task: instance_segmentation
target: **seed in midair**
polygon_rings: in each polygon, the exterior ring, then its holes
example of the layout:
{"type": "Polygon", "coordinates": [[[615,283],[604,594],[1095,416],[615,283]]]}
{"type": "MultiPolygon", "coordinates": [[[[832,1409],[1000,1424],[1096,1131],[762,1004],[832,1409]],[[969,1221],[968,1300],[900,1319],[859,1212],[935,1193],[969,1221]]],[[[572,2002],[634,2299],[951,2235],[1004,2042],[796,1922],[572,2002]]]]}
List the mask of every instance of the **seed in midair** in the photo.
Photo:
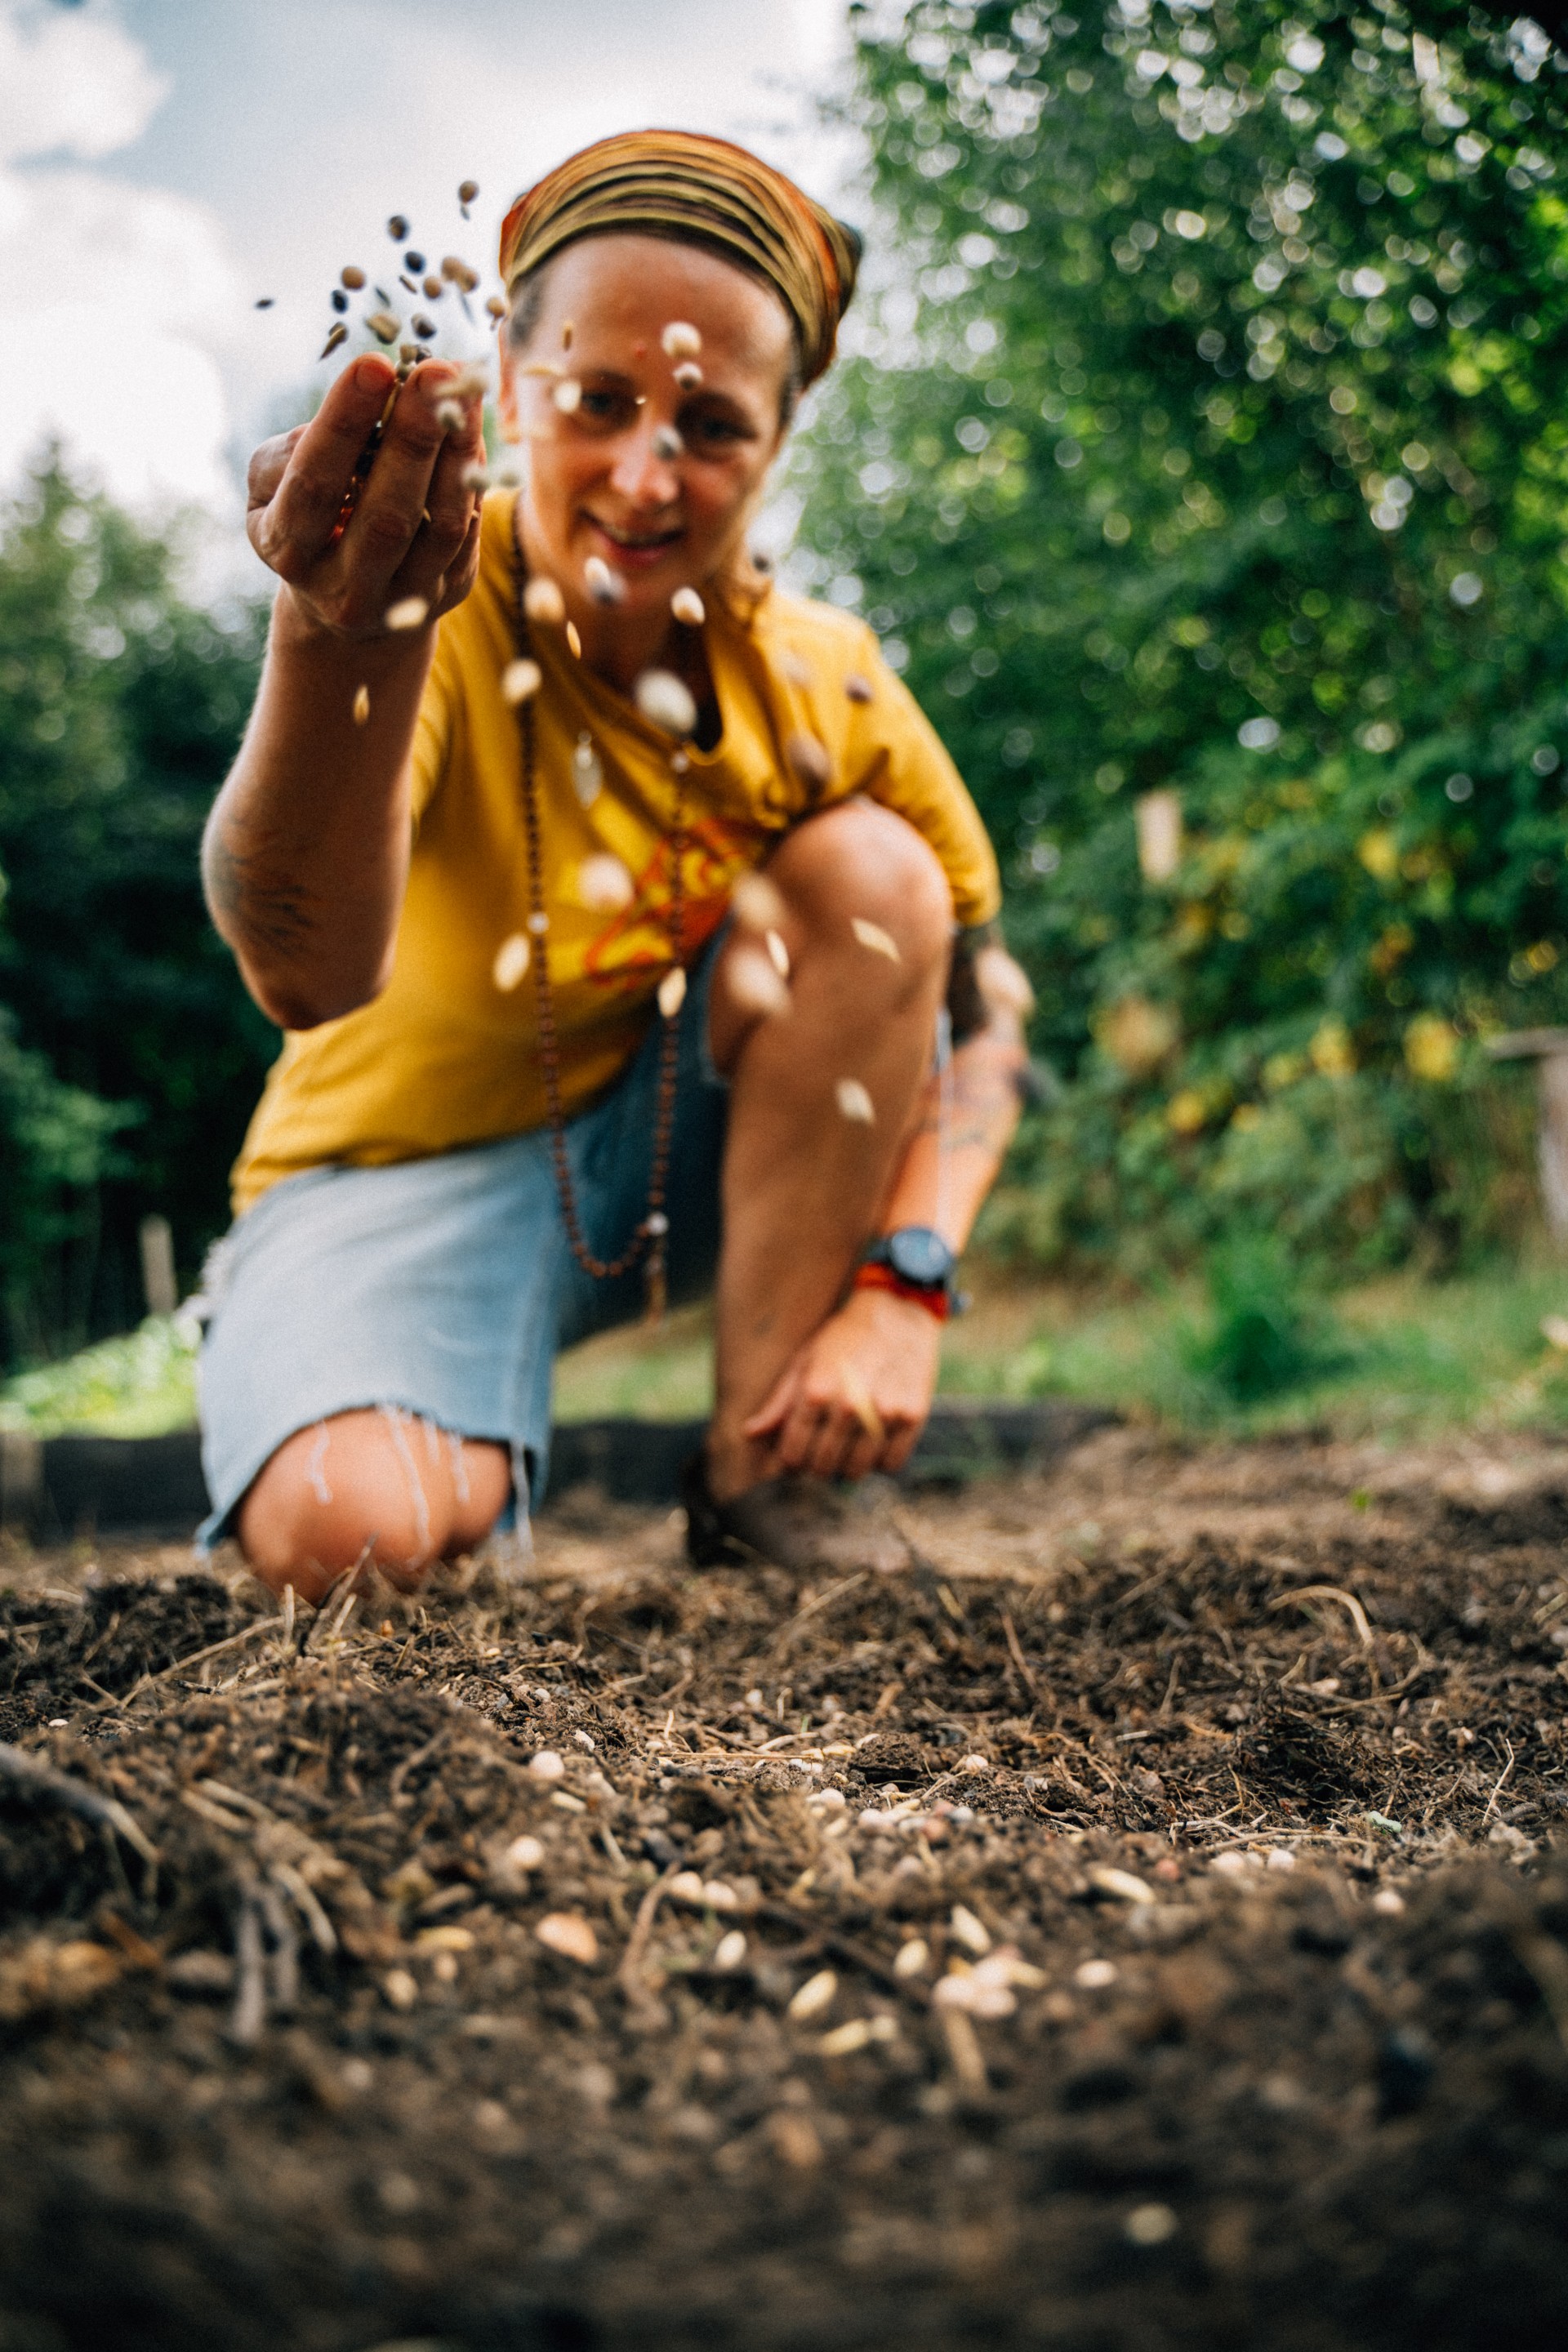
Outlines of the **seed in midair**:
{"type": "Polygon", "coordinates": [[[438,277],[432,274],[426,274],[422,280],[422,290],[426,299],[433,302],[443,299],[446,289],[444,283],[438,277]]]}
{"type": "Polygon", "coordinates": [[[271,297],[258,298],[254,304],[254,308],[258,310],[267,310],[273,307],[275,299],[271,297]]]}
{"type": "Polygon", "coordinates": [[[744,928],[759,932],[776,928],[784,919],[786,910],[784,899],[774,885],[763,874],[749,871],[738,878],[731,893],[731,905],[736,919],[744,928]]]}
{"type": "Polygon", "coordinates": [[[679,434],[671,426],[661,425],[656,427],[651,436],[651,446],[654,456],[663,462],[673,462],[684,454],[684,444],[679,434]]]}
{"type": "Polygon", "coordinates": [[[492,980],[497,991],[509,993],[517,987],[528,971],[531,955],[531,944],[526,933],[515,932],[503,940],[496,954],[492,967],[492,980]]]}
{"type": "Polygon", "coordinates": [[[847,698],[853,703],[863,705],[870,704],[874,698],[874,691],[868,681],[860,674],[852,673],[845,678],[845,691],[847,698]]]}
{"type": "Polygon", "coordinates": [[[424,314],[416,313],[410,320],[411,331],[422,341],[433,340],[438,331],[435,322],[424,314]]]}
{"type": "Polygon", "coordinates": [[[901,961],[900,950],[891,935],[881,927],[865,918],[856,917],[851,919],[851,927],[854,936],[861,945],[896,963],[901,961]]]}
{"type": "Polygon", "coordinates": [[[448,255],[442,259],[439,274],[447,280],[457,285],[462,291],[471,291],[479,284],[478,274],[459,257],[448,255]]]}
{"type": "Polygon", "coordinates": [[[740,946],[727,958],[723,969],[726,986],[737,1003],[746,1010],[766,1017],[784,1011],[789,1003],[789,992],[766,954],[757,948],[740,946]]]}
{"type": "Polygon", "coordinates": [[[593,1925],[582,1915],[575,1913],[550,1914],[537,1923],[534,1932],[537,1939],[550,1950],[584,1966],[593,1966],[598,1958],[598,1943],[593,1925]]]}
{"type": "Polygon", "coordinates": [[[502,297],[496,295],[488,299],[485,307],[488,314],[498,322],[506,318],[508,314],[508,305],[502,297]]]}
{"type": "Polygon", "coordinates": [[[414,595],[396,601],[384,614],[384,625],[391,632],[405,632],[417,629],[425,623],[429,612],[428,601],[424,597],[414,595]]]}
{"type": "Polygon", "coordinates": [[[693,698],[682,680],[668,670],[650,668],[637,677],[633,695],[643,716],[653,725],[674,736],[689,736],[697,723],[697,710],[693,698]]]}
{"type": "Polygon", "coordinates": [[[795,2021],[805,2021],[824,2014],[831,2006],[837,1995],[838,1979],[835,1971],[825,1969],[812,1976],[797,1990],[787,2006],[787,2015],[795,2021]]]}
{"type": "Polygon", "coordinates": [[[705,609],[702,599],[696,590],[688,585],[676,591],[671,600],[671,609],[674,619],[685,625],[700,628],[705,621],[705,609]]]}
{"type": "Polygon", "coordinates": [[[803,659],[794,651],[787,650],[779,657],[780,673],[787,682],[799,688],[805,688],[811,684],[811,673],[803,659]]]}
{"type": "Polygon", "coordinates": [[[635,895],[635,883],[629,871],[620,859],[605,852],[583,860],[577,874],[577,895],[581,904],[591,911],[618,912],[629,904],[635,895]]]}
{"type": "Polygon", "coordinates": [[[558,411],[565,415],[574,414],[580,405],[582,395],[581,381],[574,377],[564,377],[554,385],[552,394],[553,404],[558,411]]]}
{"type": "Polygon", "coordinates": [[[502,674],[501,688],[503,698],[510,706],[518,707],[530,698],[539,690],[542,681],[542,673],[537,664],[528,658],[518,658],[508,664],[502,674]]]}
{"type": "Polygon", "coordinates": [[[561,333],[562,347],[563,351],[570,351],[574,336],[574,322],[569,319],[563,322],[561,333]]]}
{"type": "Polygon", "coordinates": [[[368,722],[371,711],[371,701],[368,686],[362,684],[356,691],[352,707],[353,722],[356,726],[363,727],[368,722]]]}
{"type": "Polygon", "coordinates": [[[417,277],[423,273],[426,266],[426,257],[421,253],[410,249],[404,256],[405,267],[409,272],[417,277]]]}
{"type": "Polygon", "coordinates": [[[406,218],[399,214],[395,214],[388,218],[386,225],[387,234],[394,243],[401,245],[407,236],[409,230],[409,224],[406,218]]]}
{"type": "Polygon", "coordinates": [[[790,960],[787,947],[781,934],[771,927],[764,934],[764,945],[770,960],[782,981],[790,978],[790,960]]]}
{"type": "Polygon", "coordinates": [[[696,326],[685,321],[671,321],[663,329],[660,339],[662,349],[672,359],[682,360],[696,357],[702,348],[701,335],[696,326]]]}
{"type": "Polygon", "coordinates": [[[461,485],[467,489],[483,494],[491,487],[492,478],[488,469],[482,462],[476,461],[465,467],[460,477],[461,485]]]}
{"type": "Polygon", "coordinates": [[[460,370],[445,387],[446,396],[458,400],[465,400],[485,396],[489,389],[489,378],[483,370],[468,365],[460,370]]]}
{"type": "Polygon", "coordinates": [[[465,410],[459,403],[451,399],[444,399],[437,404],[435,412],[437,420],[447,433],[455,433],[463,430],[467,420],[465,410]]]}
{"type": "Polygon", "coordinates": [[[815,737],[804,731],[797,731],[787,739],[784,748],[786,760],[798,781],[814,795],[824,792],[831,782],[832,771],[830,758],[825,746],[815,737]]]}
{"type": "Polygon", "coordinates": [[[384,345],[390,345],[397,340],[402,331],[402,322],[388,310],[378,310],[369,315],[365,322],[371,331],[384,345]]]}
{"type": "Polygon", "coordinates": [[[340,271],[340,283],[346,289],[353,292],[361,289],[366,285],[366,275],[363,269],[354,265],[347,265],[340,271]]]}
{"type": "Polygon", "coordinates": [[[872,1125],[875,1121],[875,1110],[870,1096],[862,1083],[853,1078],[845,1078],[838,1081],[836,1089],[837,1106],[842,1117],[852,1122],[872,1125]]]}
{"type": "Polygon", "coordinates": [[[341,315],[347,312],[349,306],[347,295],[340,289],[332,289],[330,298],[331,305],[334,312],[341,315]]]}
{"type": "Polygon", "coordinates": [[[584,583],[594,602],[603,606],[612,606],[623,602],[626,592],[625,581],[613,572],[605,560],[592,553],[584,561],[584,583]]]}
{"type": "Polygon", "coordinates": [[[682,390],[689,393],[700,388],[704,380],[702,370],[693,362],[689,361],[681,363],[673,372],[675,383],[682,390]]]}
{"type": "Polygon", "coordinates": [[[324,360],[346,340],[348,332],[347,327],[341,320],[331,326],[319,358],[324,360]]]}
{"type": "Polygon", "coordinates": [[[590,734],[585,730],[580,734],[573,752],[573,784],[579,802],[584,808],[591,807],[603,788],[604,782],[603,770],[590,734]]]}
{"type": "Polygon", "coordinates": [[[466,215],[467,210],[479,193],[479,183],[468,177],[460,183],[458,191],[458,201],[466,215]]]}
{"type": "Polygon", "coordinates": [[[565,625],[564,634],[567,645],[574,656],[580,659],[582,653],[582,643],[580,635],[574,623],[568,619],[565,625]]]}
{"type": "Polygon", "coordinates": [[[687,992],[687,974],[681,967],[676,966],[666,974],[658,990],[658,1002],[660,1013],[665,1019],[673,1019],[679,1013],[684,1002],[687,992]]]}
{"type": "Polygon", "coordinates": [[[564,619],[565,610],[563,595],[557,583],[548,576],[536,576],[529,580],[524,591],[524,609],[529,618],[543,625],[558,625],[564,619]]]}

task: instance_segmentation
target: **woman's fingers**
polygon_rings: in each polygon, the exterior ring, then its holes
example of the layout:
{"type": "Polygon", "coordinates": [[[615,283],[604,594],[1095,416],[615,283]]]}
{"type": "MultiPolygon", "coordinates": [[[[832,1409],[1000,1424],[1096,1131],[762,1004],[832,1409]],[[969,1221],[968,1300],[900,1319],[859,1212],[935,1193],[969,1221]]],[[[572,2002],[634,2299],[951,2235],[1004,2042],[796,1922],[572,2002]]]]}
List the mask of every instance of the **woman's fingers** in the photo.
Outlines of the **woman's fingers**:
{"type": "Polygon", "coordinates": [[[294,449],[309,427],[302,424],[261,444],[252,455],[247,470],[247,509],[255,509],[269,505],[280,484],[294,449]]]}
{"type": "Polygon", "coordinates": [[[248,527],[252,542],[264,562],[288,582],[298,583],[326,555],[350,485],[368,439],[383,412],[396,379],[395,371],[385,360],[368,354],[347,368],[331,387],[317,415],[294,440],[277,484],[260,505],[255,499],[271,474],[277,445],[266,445],[258,457],[264,461],[252,480],[248,527]]]}

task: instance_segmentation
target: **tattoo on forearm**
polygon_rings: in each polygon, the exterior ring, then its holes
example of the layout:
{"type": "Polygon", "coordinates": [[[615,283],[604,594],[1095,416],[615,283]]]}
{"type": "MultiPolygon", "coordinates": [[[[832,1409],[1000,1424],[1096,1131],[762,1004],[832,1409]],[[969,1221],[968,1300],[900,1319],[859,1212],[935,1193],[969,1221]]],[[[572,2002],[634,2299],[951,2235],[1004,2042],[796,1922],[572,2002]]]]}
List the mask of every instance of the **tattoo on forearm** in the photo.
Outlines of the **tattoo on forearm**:
{"type": "Polygon", "coordinates": [[[203,872],[209,908],[218,925],[237,947],[284,954],[295,952],[310,940],[315,929],[309,893],[268,873],[264,860],[236,847],[227,826],[215,824],[204,845],[203,872]]]}

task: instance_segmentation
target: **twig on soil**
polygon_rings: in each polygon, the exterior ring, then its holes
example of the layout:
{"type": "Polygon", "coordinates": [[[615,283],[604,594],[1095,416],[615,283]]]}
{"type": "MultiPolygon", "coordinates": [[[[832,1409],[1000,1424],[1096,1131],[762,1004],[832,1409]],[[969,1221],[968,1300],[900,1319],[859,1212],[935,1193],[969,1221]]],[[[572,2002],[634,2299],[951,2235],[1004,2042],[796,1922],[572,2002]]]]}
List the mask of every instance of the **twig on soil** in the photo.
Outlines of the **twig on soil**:
{"type": "Polygon", "coordinates": [[[1351,1617],[1363,1647],[1371,1649],[1373,1640],[1372,1630],[1363,1607],[1357,1598],[1343,1588],[1327,1584],[1316,1584],[1294,1589],[1275,1598],[1268,1605],[1271,1611],[1312,1600],[1332,1600],[1344,1606],[1351,1617]]]}
{"type": "Polygon", "coordinates": [[[289,1864],[276,1861],[271,1866],[271,1875],[291,1897],[305,1921],[318,1948],[329,1958],[336,1952],[338,1942],[337,1935],[327,1914],[300,1873],[289,1864]]]}
{"type": "Polygon", "coordinates": [[[429,1758],[449,1735],[453,1727],[449,1724],[442,1724],[427,1740],[404,1759],[392,1773],[388,1782],[388,1802],[395,1804],[402,1792],[403,1784],[407,1775],[429,1758]]]}
{"type": "Polygon", "coordinates": [[[274,1621],[268,1617],[255,1621],[238,1633],[180,1659],[154,1673],[144,1674],[122,1698],[106,1699],[89,1712],[100,1713],[105,1705],[126,1706],[144,1692],[192,1667],[272,1629],[274,1621]]]}
{"type": "Polygon", "coordinates": [[[273,1948],[271,1957],[271,2003],[281,2015],[290,2013],[297,2005],[299,1993],[299,1937],[277,1887],[265,1881],[258,1891],[258,1900],[273,1948]]]}
{"type": "Polygon", "coordinates": [[[1025,1658],[1011,1615],[1005,1609],[999,1613],[1007,1646],[1023,1684],[1032,1697],[1037,1696],[1037,1687],[1035,1677],[1025,1658]]]}
{"type": "Polygon", "coordinates": [[[657,1915],[669,1883],[679,1872],[679,1864],[671,1864],[644,1894],[627,1945],[616,1972],[616,1981],[636,2023],[650,2030],[668,2022],[668,2011],[648,1986],[641,1972],[657,1915]]]}
{"type": "Polygon", "coordinates": [[[267,1998],[264,1968],[264,1946],[261,1914],[253,1885],[242,1885],[235,1943],[237,1990],[228,2029],[229,2038],[238,2048],[251,2048],[259,2038],[266,2020],[267,1998]]]}
{"type": "Polygon", "coordinates": [[[860,1570],[814,1594],[784,1625],[774,1638],[774,1648],[782,1654],[803,1623],[834,1601],[867,1580],[869,1571],[860,1570]]]}
{"type": "Polygon", "coordinates": [[[157,1865],[159,1852],[121,1803],[78,1781],[48,1763],[5,1743],[0,1743],[0,1775],[20,1787],[49,1797],[96,1825],[116,1831],[150,1867],[157,1865]]]}
{"type": "Polygon", "coordinates": [[[1491,1792],[1479,1826],[1484,1830],[1491,1819],[1502,1789],[1513,1771],[1516,1760],[1515,1752],[1510,1742],[1504,1737],[1503,1743],[1508,1751],[1508,1760],[1491,1792]]]}
{"type": "Polygon", "coordinates": [[[944,2005],[939,2011],[953,2070],[965,2091],[973,2094],[984,2094],[990,2086],[979,2039],[970,2018],[958,2009],[944,2005]]]}

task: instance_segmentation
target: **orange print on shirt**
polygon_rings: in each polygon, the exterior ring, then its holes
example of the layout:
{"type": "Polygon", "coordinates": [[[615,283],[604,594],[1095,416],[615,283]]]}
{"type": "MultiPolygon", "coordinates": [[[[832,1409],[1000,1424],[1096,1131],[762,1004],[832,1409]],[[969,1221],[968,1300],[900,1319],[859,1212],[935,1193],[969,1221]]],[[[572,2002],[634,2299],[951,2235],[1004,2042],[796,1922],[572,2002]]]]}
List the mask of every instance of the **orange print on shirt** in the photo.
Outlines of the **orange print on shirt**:
{"type": "MultiPolygon", "coordinates": [[[[686,834],[681,871],[683,892],[681,961],[689,965],[717,930],[726,916],[736,880],[758,863],[762,848],[773,837],[765,829],[710,815],[696,820],[686,834]]],[[[585,951],[584,977],[614,983],[667,969],[671,960],[670,916],[673,904],[674,843],[661,837],[647,867],[636,879],[636,897],[585,951]]]]}

